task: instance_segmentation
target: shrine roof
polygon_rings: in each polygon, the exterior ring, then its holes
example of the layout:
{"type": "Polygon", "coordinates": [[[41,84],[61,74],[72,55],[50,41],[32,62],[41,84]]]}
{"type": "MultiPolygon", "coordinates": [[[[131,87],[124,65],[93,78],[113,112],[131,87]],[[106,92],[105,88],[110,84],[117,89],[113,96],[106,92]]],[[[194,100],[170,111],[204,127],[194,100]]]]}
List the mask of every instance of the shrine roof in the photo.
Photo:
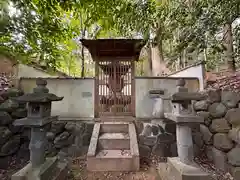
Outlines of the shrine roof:
{"type": "Polygon", "coordinates": [[[93,60],[97,60],[93,58],[96,57],[136,57],[137,60],[139,56],[141,51],[141,50],[145,44],[143,40],[141,39],[98,39],[94,40],[88,39],[81,39],[82,44],[88,49],[92,56],[93,60]]]}

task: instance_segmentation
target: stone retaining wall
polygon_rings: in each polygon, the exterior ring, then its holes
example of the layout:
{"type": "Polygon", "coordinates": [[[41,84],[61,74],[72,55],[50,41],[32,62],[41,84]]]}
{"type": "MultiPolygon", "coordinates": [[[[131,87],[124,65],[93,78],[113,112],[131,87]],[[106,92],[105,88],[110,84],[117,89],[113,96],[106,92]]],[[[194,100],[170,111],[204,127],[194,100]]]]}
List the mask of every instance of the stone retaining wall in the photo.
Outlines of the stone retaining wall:
{"type": "Polygon", "coordinates": [[[231,173],[235,179],[240,179],[240,122],[240,108],[239,104],[240,98],[240,94],[235,92],[227,91],[213,90],[209,90],[206,92],[208,96],[207,100],[198,101],[193,104],[194,108],[198,115],[204,117],[205,121],[203,124],[201,124],[199,129],[201,133],[204,144],[204,149],[208,159],[214,163],[216,167],[224,171],[231,173]]]}
{"type": "MultiPolygon", "coordinates": [[[[7,158],[5,157],[11,156],[19,151],[23,147],[28,150],[29,139],[30,141],[30,129],[26,127],[21,127],[13,125],[14,120],[26,117],[27,113],[26,104],[20,104],[15,102],[10,99],[11,97],[15,97],[23,95],[23,92],[19,90],[14,88],[10,88],[0,94],[0,161],[7,158]]],[[[60,151],[63,155],[63,152],[65,152],[65,156],[74,156],[74,153],[80,153],[85,148],[89,145],[92,132],[93,128],[93,124],[81,122],[69,122],[55,121],[49,125],[49,129],[47,133],[47,137],[48,143],[46,148],[46,152],[48,156],[52,156],[57,155],[60,151]]]]}
{"type": "MultiPolygon", "coordinates": [[[[139,147],[140,157],[143,158],[149,158],[150,156],[151,155],[156,156],[160,158],[171,157],[177,157],[178,155],[177,151],[176,136],[176,124],[172,121],[165,119],[156,119],[151,121],[151,123],[145,123],[138,121],[136,123],[137,130],[138,136],[139,147]]],[[[195,156],[196,156],[200,155],[203,150],[204,145],[203,136],[199,129],[199,126],[194,126],[192,127],[193,133],[194,152],[195,156]]]]}

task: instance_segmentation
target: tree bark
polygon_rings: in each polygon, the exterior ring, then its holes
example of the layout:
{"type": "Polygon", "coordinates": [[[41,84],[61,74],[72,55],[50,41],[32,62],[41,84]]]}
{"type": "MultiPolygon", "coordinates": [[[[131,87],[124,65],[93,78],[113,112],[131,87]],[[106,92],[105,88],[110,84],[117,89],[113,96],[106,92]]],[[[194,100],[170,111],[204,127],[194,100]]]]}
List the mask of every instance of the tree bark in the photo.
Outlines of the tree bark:
{"type": "Polygon", "coordinates": [[[152,75],[155,76],[161,76],[163,72],[163,65],[162,63],[164,62],[163,50],[162,46],[163,36],[162,27],[160,23],[159,22],[158,28],[157,30],[155,39],[152,46],[152,75]]]}
{"type": "Polygon", "coordinates": [[[148,61],[146,70],[147,72],[145,73],[149,76],[152,76],[152,54],[151,43],[149,42],[147,46],[148,61]]]}
{"type": "Polygon", "coordinates": [[[236,69],[234,57],[233,46],[233,40],[232,27],[231,23],[228,23],[224,25],[224,31],[223,44],[225,48],[224,53],[224,58],[227,68],[229,71],[233,71],[233,73],[236,69]]]}

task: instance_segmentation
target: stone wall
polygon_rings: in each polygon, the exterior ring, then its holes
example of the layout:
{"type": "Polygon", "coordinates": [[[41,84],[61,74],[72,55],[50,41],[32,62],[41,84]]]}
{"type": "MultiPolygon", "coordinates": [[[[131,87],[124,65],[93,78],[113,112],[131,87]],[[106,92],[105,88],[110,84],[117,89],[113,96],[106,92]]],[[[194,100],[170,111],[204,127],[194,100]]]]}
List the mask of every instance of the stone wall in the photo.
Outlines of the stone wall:
{"type": "MultiPolygon", "coordinates": [[[[26,104],[20,104],[10,99],[11,97],[15,97],[23,95],[23,92],[19,90],[14,88],[10,88],[5,91],[1,91],[0,98],[0,158],[1,164],[4,159],[8,159],[13,155],[17,153],[23,148],[28,151],[28,147],[31,135],[29,128],[25,127],[14,126],[13,122],[17,119],[26,117],[27,113],[26,104]]],[[[66,154],[63,156],[74,156],[74,153],[80,153],[84,151],[89,144],[93,128],[93,123],[77,122],[70,121],[66,122],[60,121],[56,121],[49,124],[48,128],[47,137],[46,137],[48,141],[46,149],[46,154],[49,156],[53,156],[59,154],[66,154]]],[[[1,167],[6,165],[5,161],[4,164],[0,165],[1,167]]]]}
{"type": "Polygon", "coordinates": [[[205,122],[200,125],[200,131],[202,135],[204,143],[204,149],[208,159],[214,163],[216,167],[226,172],[230,172],[235,179],[240,179],[239,175],[240,171],[240,114],[240,106],[239,108],[240,94],[238,93],[229,91],[211,90],[204,92],[208,95],[206,100],[198,101],[193,104],[195,110],[199,116],[204,116],[205,122]]]}
{"type": "MultiPolygon", "coordinates": [[[[176,136],[176,123],[172,121],[165,119],[154,119],[150,122],[146,123],[139,121],[136,122],[136,126],[138,137],[139,147],[140,157],[143,158],[148,158],[152,155],[160,158],[173,157],[177,157],[178,155],[177,151],[176,136]]],[[[196,156],[200,155],[203,150],[204,145],[203,136],[199,129],[199,126],[193,126],[192,128],[193,134],[194,152],[195,156],[196,156]]]]}

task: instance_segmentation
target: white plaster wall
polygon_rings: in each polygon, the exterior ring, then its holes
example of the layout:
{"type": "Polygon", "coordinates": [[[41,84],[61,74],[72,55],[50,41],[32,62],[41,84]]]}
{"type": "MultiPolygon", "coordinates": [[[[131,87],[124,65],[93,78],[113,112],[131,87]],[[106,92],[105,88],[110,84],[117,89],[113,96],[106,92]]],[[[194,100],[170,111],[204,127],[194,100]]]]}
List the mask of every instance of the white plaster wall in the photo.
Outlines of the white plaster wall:
{"type": "MultiPolygon", "coordinates": [[[[52,115],[58,115],[59,119],[66,120],[86,120],[94,118],[94,79],[90,78],[83,79],[79,79],[69,78],[70,79],[62,78],[46,78],[48,83],[47,87],[48,87],[50,93],[56,94],[58,96],[64,96],[64,100],[57,102],[53,102],[52,111],[52,115]]],[[[24,92],[32,92],[33,87],[36,87],[35,82],[36,84],[36,78],[20,78],[20,86],[24,92]]]]}
{"type": "Polygon", "coordinates": [[[200,64],[198,64],[194,66],[189,67],[177,72],[170,75],[167,77],[194,77],[199,79],[200,89],[201,90],[205,89],[204,88],[204,66],[201,62],[200,64]]]}
{"type": "MultiPolygon", "coordinates": [[[[169,96],[175,92],[176,92],[176,85],[178,78],[164,77],[152,77],[154,78],[146,77],[148,78],[141,77],[137,77],[135,83],[135,87],[136,87],[135,91],[136,95],[135,110],[136,108],[136,117],[140,119],[143,118],[157,118],[152,115],[154,107],[154,105],[156,102],[156,100],[150,98],[149,95],[149,91],[155,89],[164,89],[166,98],[167,97],[171,97],[169,96]]],[[[186,87],[188,87],[190,92],[195,92],[199,90],[199,83],[197,78],[186,78],[186,87]]],[[[164,112],[169,112],[171,111],[170,102],[169,100],[164,100],[164,112]]]]}
{"type": "Polygon", "coordinates": [[[22,64],[18,64],[17,67],[17,78],[26,77],[45,77],[43,78],[48,77],[57,77],[59,76],[54,76],[40,70],[38,70],[30,66],[29,66],[22,64]]]}

